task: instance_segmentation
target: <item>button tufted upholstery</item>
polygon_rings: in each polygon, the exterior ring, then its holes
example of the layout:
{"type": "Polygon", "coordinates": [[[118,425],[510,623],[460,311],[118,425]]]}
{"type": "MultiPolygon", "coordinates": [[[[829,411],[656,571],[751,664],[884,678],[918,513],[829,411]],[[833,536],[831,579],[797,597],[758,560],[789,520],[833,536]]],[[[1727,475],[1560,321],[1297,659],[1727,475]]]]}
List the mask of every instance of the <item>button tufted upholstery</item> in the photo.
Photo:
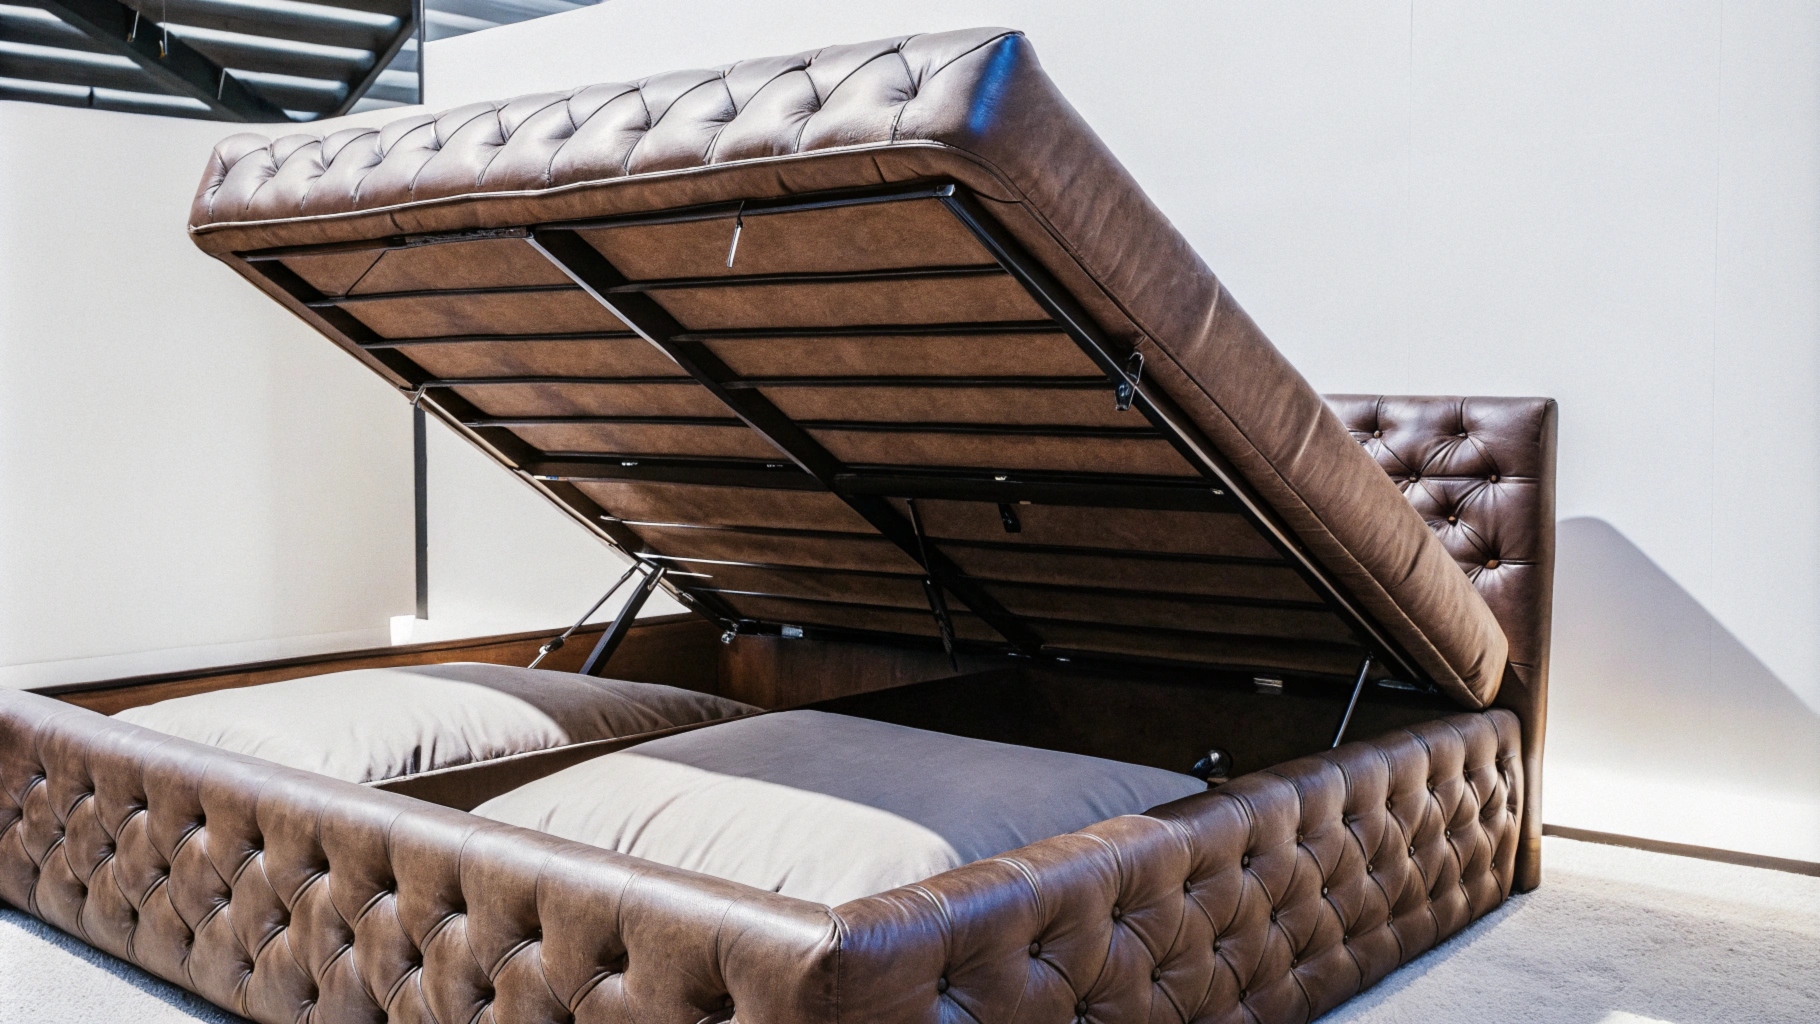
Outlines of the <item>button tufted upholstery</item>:
{"type": "Polygon", "coordinates": [[[1515,711],[1522,720],[1528,796],[1523,822],[1524,848],[1519,860],[1516,888],[1526,891],[1539,883],[1541,760],[1546,717],[1554,564],[1557,403],[1542,398],[1334,395],[1326,399],[1355,438],[1390,475],[1484,597],[1509,639],[1510,657],[1496,703],[1515,711]]]}
{"type": "Polygon", "coordinates": [[[825,908],[564,842],[405,798],[189,743],[28,693],[0,693],[0,899],[232,1011],[268,1024],[381,1022],[723,1021],[735,1004],[752,1020],[823,1020],[834,931],[825,908]]]}
{"type": "Polygon", "coordinates": [[[817,1022],[1309,1021],[1490,910],[1509,894],[1524,790],[1517,718],[1505,710],[1452,716],[1244,777],[1222,789],[1037,844],[833,909],[561,841],[403,798],[187,743],[31,694],[0,692],[0,898],[226,1008],[267,1024],[378,1022],[583,1022],[810,1024],[817,1022]]]}
{"type": "MultiPolygon", "coordinates": [[[[1466,708],[1487,707],[1504,677],[1507,640],[1479,594],[1297,372],[1282,357],[1047,78],[1023,35],[1001,29],[976,29],[878,41],[468,107],[320,137],[237,135],[217,147],[193,203],[190,230],[199,247],[223,259],[402,387],[413,383],[342,335],[326,318],[262,276],[237,253],[305,245],[372,245],[404,235],[522,229],[555,223],[872,187],[949,182],[961,187],[1048,272],[1117,348],[1143,355],[1143,389],[1177,409],[1196,446],[1215,452],[1256,495],[1260,511],[1326,573],[1384,642],[1466,708]]],[[[802,326],[740,321],[745,329],[802,326]]]]}

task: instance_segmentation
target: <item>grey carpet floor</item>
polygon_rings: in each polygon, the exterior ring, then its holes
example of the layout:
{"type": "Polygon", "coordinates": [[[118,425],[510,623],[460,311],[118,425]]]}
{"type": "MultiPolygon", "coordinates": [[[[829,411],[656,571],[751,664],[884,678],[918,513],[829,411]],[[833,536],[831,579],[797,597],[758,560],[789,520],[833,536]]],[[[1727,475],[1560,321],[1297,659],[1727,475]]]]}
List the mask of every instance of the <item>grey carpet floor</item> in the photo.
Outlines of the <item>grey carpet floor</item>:
{"type": "MultiPolygon", "coordinates": [[[[1547,839],[1545,886],[1507,905],[1324,1019],[1325,1024],[1811,1024],[1820,1021],[1820,879],[1580,843],[1547,839]]],[[[0,910],[0,1024],[46,1024],[224,1022],[238,1020],[12,910],[0,910]]]]}

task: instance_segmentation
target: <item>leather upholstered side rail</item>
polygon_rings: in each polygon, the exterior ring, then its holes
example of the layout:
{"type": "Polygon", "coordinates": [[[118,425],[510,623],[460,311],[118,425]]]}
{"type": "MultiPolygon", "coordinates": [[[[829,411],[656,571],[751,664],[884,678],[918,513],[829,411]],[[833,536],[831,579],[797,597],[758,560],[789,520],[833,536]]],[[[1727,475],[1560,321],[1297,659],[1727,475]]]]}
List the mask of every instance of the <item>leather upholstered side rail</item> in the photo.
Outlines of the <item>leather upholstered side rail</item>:
{"type": "Polygon", "coordinates": [[[1497,906],[1510,892],[1523,787],[1517,718],[1505,710],[1457,715],[1278,766],[1140,816],[1126,816],[833,909],[487,822],[470,815],[187,743],[31,694],[0,691],[0,899],[229,1009],[268,1024],[377,1022],[511,1024],[699,1024],[733,1017],[747,1024],[944,1021],[1014,1022],[1309,1021],[1497,906]]]}
{"type": "Polygon", "coordinates": [[[1499,905],[1509,895],[1523,800],[1517,717],[1505,710],[1452,716],[1273,767],[1141,815],[1120,817],[834,910],[842,925],[840,1019],[885,1022],[1210,1022],[1300,1024],[1328,1011],[1499,905]]]}
{"type": "Polygon", "coordinates": [[[835,931],[824,907],[568,842],[391,794],[188,743],[30,694],[0,691],[0,898],[102,949],[262,1024],[389,1022],[509,1024],[578,1021],[702,1022],[726,1020],[738,1004],[746,1021],[828,1020],[835,931]]]}

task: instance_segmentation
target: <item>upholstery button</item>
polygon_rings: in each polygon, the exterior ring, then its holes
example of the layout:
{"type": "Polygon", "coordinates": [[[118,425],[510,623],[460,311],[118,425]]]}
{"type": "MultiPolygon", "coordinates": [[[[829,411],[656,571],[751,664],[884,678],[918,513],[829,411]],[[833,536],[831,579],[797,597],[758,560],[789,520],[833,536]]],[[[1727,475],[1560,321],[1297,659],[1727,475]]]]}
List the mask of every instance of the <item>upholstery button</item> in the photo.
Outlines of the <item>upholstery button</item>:
{"type": "Polygon", "coordinates": [[[1485,569],[1495,569],[1499,567],[1500,561],[1496,558],[1492,558],[1487,561],[1485,565],[1485,569]]]}
{"type": "Polygon", "coordinates": [[[1451,524],[1453,523],[1457,523],[1457,516],[1451,514],[1446,517],[1446,521],[1451,524]]]}
{"type": "Polygon", "coordinates": [[[1408,847],[1408,852],[1409,856],[1414,857],[1416,852],[1413,844],[1408,847]]]}
{"type": "Polygon", "coordinates": [[[1111,916],[1114,921],[1118,921],[1123,917],[1122,908],[1115,905],[1112,909],[1111,916]]]}
{"type": "Polygon", "coordinates": [[[1492,474],[1489,478],[1489,483],[1498,483],[1500,478],[1498,474],[1492,474]]]}
{"type": "Polygon", "coordinates": [[[1088,1010],[1088,1006],[1086,1001],[1083,999],[1078,1001],[1075,1008],[1077,1015],[1085,1016],[1088,1010]]]}
{"type": "Polygon", "coordinates": [[[1447,829],[1449,830],[1444,830],[1444,838],[1451,838],[1452,834],[1451,829],[1447,829]]]}
{"type": "Polygon", "coordinates": [[[1040,955],[1041,949],[1041,944],[1037,942],[1033,942],[1028,946],[1029,955],[1034,958],[1040,955]]]}
{"type": "Polygon", "coordinates": [[[1321,895],[1324,897],[1329,895],[1329,887],[1323,886],[1321,890],[1321,895]]]}
{"type": "Polygon", "coordinates": [[[1185,881],[1183,888],[1185,893],[1192,893],[1193,889],[1193,885],[1192,881],[1185,881]]]}
{"type": "Polygon", "coordinates": [[[1160,967],[1152,969],[1151,976],[1151,980],[1154,982],[1159,981],[1162,975],[1162,971],[1160,967]]]}
{"type": "Polygon", "coordinates": [[[1278,920],[1278,916],[1277,911],[1273,910],[1270,915],[1270,921],[1274,923],[1278,920]]]}
{"type": "Polygon", "coordinates": [[[1366,875],[1375,875],[1375,864],[1368,864],[1365,869],[1366,875]]]}
{"type": "Polygon", "coordinates": [[[1241,860],[1241,867],[1248,867],[1250,863],[1250,859],[1249,855],[1242,855],[1241,860]]]}
{"type": "Polygon", "coordinates": [[[1382,438],[1382,430],[1374,430],[1371,436],[1374,438],[1382,438]]]}
{"type": "Polygon", "coordinates": [[[936,986],[937,994],[948,992],[949,984],[948,980],[945,976],[938,979],[936,986]]]}

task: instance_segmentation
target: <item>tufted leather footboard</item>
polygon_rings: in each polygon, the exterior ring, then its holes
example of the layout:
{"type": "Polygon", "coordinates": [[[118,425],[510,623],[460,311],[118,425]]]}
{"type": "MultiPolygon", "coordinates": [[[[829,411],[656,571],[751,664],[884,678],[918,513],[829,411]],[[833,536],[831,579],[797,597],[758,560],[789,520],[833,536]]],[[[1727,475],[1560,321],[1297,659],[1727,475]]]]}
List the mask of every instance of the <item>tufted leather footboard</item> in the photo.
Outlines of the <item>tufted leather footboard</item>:
{"type": "Polygon", "coordinates": [[[1221,790],[1099,825],[832,909],[498,825],[461,813],[186,743],[27,693],[0,692],[0,899],[234,1011],[268,1024],[606,1022],[788,1024],[823,1022],[1309,1021],[1498,905],[1510,892],[1523,785],[1517,718],[1505,710],[1456,715],[1241,778],[1221,790]]]}

